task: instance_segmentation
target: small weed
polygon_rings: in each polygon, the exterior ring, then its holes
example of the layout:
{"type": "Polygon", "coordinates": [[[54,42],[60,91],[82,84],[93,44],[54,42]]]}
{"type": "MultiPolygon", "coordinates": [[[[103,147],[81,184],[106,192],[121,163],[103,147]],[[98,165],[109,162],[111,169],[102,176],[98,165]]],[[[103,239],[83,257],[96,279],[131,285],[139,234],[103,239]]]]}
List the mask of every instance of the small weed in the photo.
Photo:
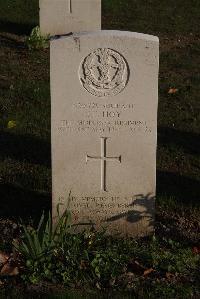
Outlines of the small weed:
{"type": "Polygon", "coordinates": [[[44,213],[42,215],[37,228],[30,227],[26,227],[26,225],[22,225],[22,238],[21,242],[14,242],[14,246],[19,253],[27,260],[27,266],[33,262],[37,262],[47,254],[51,254],[53,250],[57,247],[62,247],[63,245],[65,236],[67,231],[70,226],[71,218],[70,213],[66,210],[63,215],[59,217],[56,224],[54,226],[50,212],[46,221],[44,213]]]}
{"type": "Polygon", "coordinates": [[[28,47],[30,50],[34,49],[38,50],[39,49],[44,49],[49,47],[49,35],[42,35],[40,30],[39,26],[36,26],[32,31],[30,35],[26,40],[26,43],[28,47]]]}

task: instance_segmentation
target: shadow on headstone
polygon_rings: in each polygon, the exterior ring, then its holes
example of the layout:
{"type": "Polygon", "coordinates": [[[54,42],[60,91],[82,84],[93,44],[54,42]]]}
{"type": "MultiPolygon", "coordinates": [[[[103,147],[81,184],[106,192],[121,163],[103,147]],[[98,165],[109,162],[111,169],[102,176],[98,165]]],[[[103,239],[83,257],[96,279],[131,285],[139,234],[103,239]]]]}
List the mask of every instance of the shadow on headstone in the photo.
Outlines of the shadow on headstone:
{"type": "Polygon", "coordinates": [[[154,215],[154,206],[152,205],[152,201],[156,200],[155,199],[151,194],[143,195],[144,194],[139,194],[135,196],[136,198],[130,206],[134,206],[134,209],[132,210],[130,210],[124,213],[121,213],[112,217],[109,218],[105,221],[110,222],[112,222],[124,218],[122,219],[126,219],[126,221],[132,223],[136,223],[143,219],[145,217],[149,218],[148,219],[149,225],[154,225],[154,218],[151,216],[154,215]],[[139,207],[138,211],[135,207],[138,206],[139,207]]]}

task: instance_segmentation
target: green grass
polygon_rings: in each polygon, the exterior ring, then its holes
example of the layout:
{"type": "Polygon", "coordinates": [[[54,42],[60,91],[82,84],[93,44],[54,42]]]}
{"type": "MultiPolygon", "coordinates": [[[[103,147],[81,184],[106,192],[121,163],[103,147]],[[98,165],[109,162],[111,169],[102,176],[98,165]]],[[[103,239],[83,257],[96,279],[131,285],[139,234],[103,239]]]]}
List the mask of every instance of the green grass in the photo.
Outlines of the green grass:
{"type": "Polygon", "coordinates": [[[21,237],[21,241],[15,241],[15,248],[20,254],[18,262],[21,266],[20,278],[24,283],[37,285],[38,289],[41,290],[41,284],[53,284],[82,289],[85,293],[89,291],[94,293],[94,287],[105,292],[121,291],[128,292],[135,298],[155,298],[158,294],[160,299],[169,296],[175,298],[188,298],[193,295],[198,295],[200,278],[199,274],[200,256],[197,251],[197,246],[195,249],[167,238],[159,238],[153,237],[146,240],[121,239],[114,237],[105,235],[105,232],[86,232],[75,234],[70,234],[71,219],[70,214],[67,210],[59,220],[57,227],[53,229],[50,213],[46,220],[43,214],[36,229],[23,226],[21,237]]]}
{"type": "Polygon", "coordinates": [[[200,10],[200,3],[196,0],[191,0],[190,3],[186,0],[177,0],[175,1],[171,0],[167,1],[163,0],[145,0],[141,1],[133,0],[103,0],[103,13],[104,19],[103,28],[110,29],[120,29],[138,32],[142,32],[159,35],[162,34],[166,34],[171,35],[187,33],[199,33],[199,19],[198,15],[200,10]]]}
{"type": "Polygon", "coordinates": [[[0,30],[2,31],[6,31],[8,30],[14,33],[29,33],[32,27],[36,26],[39,22],[39,1],[37,0],[0,0],[0,30]]]}
{"type": "MultiPolygon", "coordinates": [[[[103,12],[103,28],[108,29],[119,29],[149,33],[153,33],[158,35],[163,34],[171,34],[174,36],[175,34],[192,33],[199,33],[199,19],[200,3],[196,0],[190,0],[190,4],[187,0],[177,0],[175,1],[171,0],[167,1],[163,0],[144,0],[142,2],[135,0],[102,0],[103,12]]],[[[38,0],[0,0],[0,21],[10,24],[14,24],[30,26],[36,26],[39,22],[39,7],[38,0]]],[[[25,30],[23,26],[20,28],[25,30]]]]}

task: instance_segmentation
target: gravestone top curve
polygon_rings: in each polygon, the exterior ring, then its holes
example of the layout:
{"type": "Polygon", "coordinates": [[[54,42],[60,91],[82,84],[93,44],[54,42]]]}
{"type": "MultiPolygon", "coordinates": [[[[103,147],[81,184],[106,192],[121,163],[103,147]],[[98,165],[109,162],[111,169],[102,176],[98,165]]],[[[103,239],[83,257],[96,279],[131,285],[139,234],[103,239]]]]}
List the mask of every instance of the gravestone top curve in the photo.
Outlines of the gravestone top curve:
{"type": "MultiPolygon", "coordinates": [[[[155,42],[159,42],[159,38],[156,36],[135,32],[126,31],[116,30],[97,30],[93,31],[89,31],[75,32],[71,34],[71,37],[77,38],[87,36],[87,37],[98,36],[100,37],[105,36],[127,37],[144,40],[155,42]]],[[[65,38],[65,35],[61,35],[60,38],[61,39],[65,38]]],[[[56,39],[57,41],[57,36],[56,38],[52,37],[52,40],[56,39]]]]}

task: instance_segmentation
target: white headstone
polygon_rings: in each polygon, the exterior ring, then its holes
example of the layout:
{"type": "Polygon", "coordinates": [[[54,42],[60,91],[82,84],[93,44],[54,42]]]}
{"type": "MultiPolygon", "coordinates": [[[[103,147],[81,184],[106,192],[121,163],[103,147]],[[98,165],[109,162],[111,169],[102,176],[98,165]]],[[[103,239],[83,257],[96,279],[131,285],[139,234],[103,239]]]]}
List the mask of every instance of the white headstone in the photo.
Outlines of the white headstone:
{"type": "Polygon", "coordinates": [[[53,209],[55,217],[58,203],[63,203],[66,208],[70,191],[71,197],[69,204],[74,223],[82,223],[84,229],[92,224],[98,229],[103,226],[111,233],[117,232],[128,236],[144,236],[153,232],[154,210],[156,179],[157,112],[158,94],[158,73],[159,43],[157,37],[137,33],[114,31],[101,31],[76,34],[51,40],[51,86],[52,108],[52,156],[53,178],[53,209]]]}
{"type": "Polygon", "coordinates": [[[72,32],[88,31],[101,29],[101,0],[39,0],[40,12],[40,28],[42,34],[59,35],[66,34],[72,32]]]}

